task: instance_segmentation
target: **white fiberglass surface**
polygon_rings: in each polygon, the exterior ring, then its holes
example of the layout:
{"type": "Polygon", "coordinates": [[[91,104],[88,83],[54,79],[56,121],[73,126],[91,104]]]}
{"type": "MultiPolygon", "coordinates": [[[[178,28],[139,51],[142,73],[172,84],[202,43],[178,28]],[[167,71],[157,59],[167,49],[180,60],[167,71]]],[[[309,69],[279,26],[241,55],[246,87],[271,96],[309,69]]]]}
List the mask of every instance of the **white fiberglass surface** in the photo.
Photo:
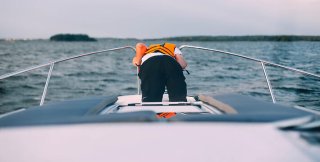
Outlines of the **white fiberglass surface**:
{"type": "MultiPolygon", "coordinates": [[[[119,96],[118,98],[118,102],[117,100],[116,104],[121,105],[125,105],[135,103],[142,103],[141,100],[141,95],[128,95],[124,96],[119,96]]],[[[168,94],[164,94],[163,97],[163,98],[162,102],[166,102],[170,103],[169,102],[168,94]]],[[[192,97],[187,97],[187,101],[190,102],[195,102],[195,99],[192,97]]]]}
{"type": "Polygon", "coordinates": [[[243,162],[254,161],[274,162],[293,161],[312,161],[305,152],[300,150],[277,129],[273,125],[259,124],[224,123],[221,122],[217,123],[146,123],[88,124],[61,126],[38,127],[34,127],[11,129],[2,129],[0,135],[0,161],[28,161],[33,162],[54,161],[65,162],[70,161],[85,162],[92,161],[99,162],[112,161],[116,162],[135,161],[162,162],[166,159],[170,161],[192,162],[197,161],[239,161],[243,162]]]}
{"type": "MultiPolygon", "coordinates": [[[[184,102],[169,102],[168,95],[164,94],[163,98],[163,102],[141,102],[141,95],[135,95],[119,96],[117,102],[115,103],[121,106],[121,108],[116,112],[126,112],[145,111],[153,111],[157,113],[164,112],[204,112],[199,107],[191,105],[177,105],[180,103],[186,103],[184,102]],[[128,104],[138,104],[134,106],[128,106],[128,104]],[[173,107],[172,104],[176,104],[173,107]]],[[[191,97],[187,97],[188,103],[196,101],[191,97]]]]}
{"type": "Polygon", "coordinates": [[[124,106],[126,107],[122,107],[117,111],[120,112],[127,112],[144,111],[153,111],[157,113],[164,112],[178,112],[176,113],[183,112],[203,112],[202,110],[195,106],[124,106]]]}

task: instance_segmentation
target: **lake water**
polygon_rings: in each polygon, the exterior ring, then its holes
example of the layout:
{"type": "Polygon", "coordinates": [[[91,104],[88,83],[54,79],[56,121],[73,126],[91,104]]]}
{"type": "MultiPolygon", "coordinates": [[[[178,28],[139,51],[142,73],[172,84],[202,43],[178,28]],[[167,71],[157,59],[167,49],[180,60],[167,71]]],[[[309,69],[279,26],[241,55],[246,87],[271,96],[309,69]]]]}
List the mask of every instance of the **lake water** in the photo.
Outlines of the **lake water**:
{"type": "MultiPolygon", "coordinates": [[[[119,51],[99,54],[80,58],[55,65],[52,74],[45,103],[81,97],[116,94],[115,95],[137,94],[137,86],[136,69],[131,64],[131,60],[134,55],[133,51],[129,49],[119,51]]],[[[267,101],[272,101],[270,96],[261,66],[261,64],[228,55],[199,50],[185,49],[182,51],[187,62],[190,75],[185,74],[188,87],[188,94],[193,95],[209,93],[217,94],[226,93],[237,93],[247,95],[267,101]]],[[[0,41],[0,75],[43,63],[84,53],[129,45],[133,46],[139,41],[135,40],[102,39],[97,42],[51,42],[47,40],[9,41],[0,41]]],[[[296,68],[320,75],[320,42],[173,42],[180,46],[184,44],[217,49],[237,53],[296,68]]],[[[320,110],[320,79],[294,73],[284,69],[267,66],[267,71],[278,103],[292,106],[297,105],[320,110]]],[[[23,107],[35,106],[39,104],[49,67],[39,69],[15,76],[0,81],[0,113],[6,112],[23,107]]],[[[148,43],[164,43],[159,41],[147,42],[148,43]]]]}

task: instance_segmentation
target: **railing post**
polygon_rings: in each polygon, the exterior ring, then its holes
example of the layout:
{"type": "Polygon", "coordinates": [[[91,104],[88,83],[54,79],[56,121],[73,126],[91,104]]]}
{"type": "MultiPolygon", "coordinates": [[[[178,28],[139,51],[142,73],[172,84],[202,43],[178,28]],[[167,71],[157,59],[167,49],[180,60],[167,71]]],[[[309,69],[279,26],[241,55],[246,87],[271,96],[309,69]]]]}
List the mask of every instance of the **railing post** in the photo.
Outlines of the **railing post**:
{"type": "Polygon", "coordinates": [[[40,106],[42,106],[44,102],[46,95],[48,86],[53,69],[54,65],[54,64],[53,62],[50,66],[50,67],[47,78],[43,92],[40,103],[40,106]]]}
{"type": "Polygon", "coordinates": [[[268,78],[268,75],[266,71],[264,63],[262,61],[260,62],[265,76],[269,90],[272,98],[273,103],[277,103],[276,102],[273,92],[271,84],[268,78]]]}
{"type": "Polygon", "coordinates": [[[141,83],[139,77],[138,73],[139,75],[139,67],[137,67],[137,94],[140,95],[141,93],[141,85],[140,87],[141,83]]]}

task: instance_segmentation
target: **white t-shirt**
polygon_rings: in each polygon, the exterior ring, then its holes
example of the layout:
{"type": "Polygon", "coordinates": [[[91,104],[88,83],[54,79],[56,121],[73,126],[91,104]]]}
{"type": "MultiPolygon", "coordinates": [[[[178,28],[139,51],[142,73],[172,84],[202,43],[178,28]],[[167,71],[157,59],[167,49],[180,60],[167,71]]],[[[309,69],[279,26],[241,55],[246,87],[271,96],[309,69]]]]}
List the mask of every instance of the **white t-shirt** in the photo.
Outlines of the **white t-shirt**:
{"type": "MultiPolygon", "coordinates": [[[[142,58],[142,63],[141,64],[143,64],[143,62],[144,62],[148,59],[154,56],[165,55],[167,55],[159,52],[154,52],[156,53],[150,53],[146,55],[145,54],[142,58]]],[[[180,49],[176,47],[174,53],[175,55],[180,54],[178,55],[182,55],[182,53],[180,49]]]]}

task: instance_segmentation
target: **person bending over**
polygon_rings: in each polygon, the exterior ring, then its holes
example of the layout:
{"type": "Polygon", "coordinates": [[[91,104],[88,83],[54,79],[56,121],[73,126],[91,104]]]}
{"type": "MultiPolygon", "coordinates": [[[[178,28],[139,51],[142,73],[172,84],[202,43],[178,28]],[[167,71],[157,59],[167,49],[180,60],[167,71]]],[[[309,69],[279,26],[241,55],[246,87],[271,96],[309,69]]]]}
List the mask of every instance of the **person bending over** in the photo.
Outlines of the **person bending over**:
{"type": "Polygon", "coordinates": [[[171,102],[186,101],[187,89],[184,75],[182,70],[187,67],[187,63],[183,57],[181,51],[177,48],[175,44],[168,43],[160,44],[153,44],[148,47],[142,43],[137,43],[136,48],[136,54],[132,61],[134,65],[139,67],[139,73],[138,75],[141,81],[142,98],[142,102],[162,102],[162,99],[166,86],[169,97],[169,101],[171,102]]]}

